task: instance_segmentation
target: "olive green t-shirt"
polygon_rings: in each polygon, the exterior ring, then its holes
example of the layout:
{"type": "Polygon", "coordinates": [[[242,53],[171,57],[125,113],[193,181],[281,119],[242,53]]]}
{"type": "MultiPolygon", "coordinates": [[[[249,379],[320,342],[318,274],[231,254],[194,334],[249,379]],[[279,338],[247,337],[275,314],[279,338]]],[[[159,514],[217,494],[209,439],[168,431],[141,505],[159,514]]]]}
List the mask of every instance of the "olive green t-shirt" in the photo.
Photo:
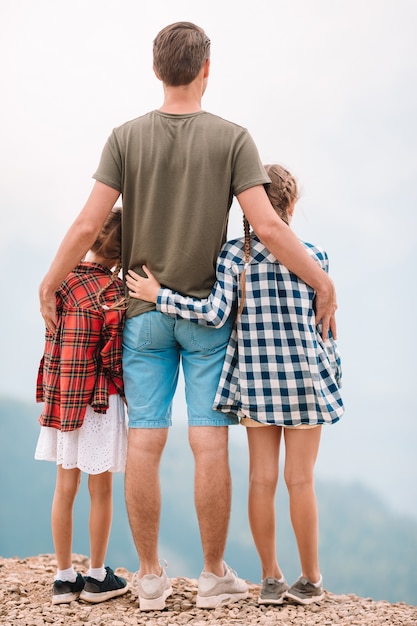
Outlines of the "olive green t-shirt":
{"type": "MultiPolygon", "coordinates": [[[[187,114],[168,114],[155,110],[114,129],[106,143],[94,178],[120,192],[123,200],[122,237],[122,258],[124,275],[130,268],[143,275],[141,265],[146,264],[162,285],[186,295],[200,298],[207,297],[215,281],[216,259],[226,238],[229,210],[234,196],[254,186],[269,182],[254,142],[245,128],[204,111],[187,114]]],[[[155,308],[154,304],[131,299],[126,314],[130,317],[155,308]]]]}

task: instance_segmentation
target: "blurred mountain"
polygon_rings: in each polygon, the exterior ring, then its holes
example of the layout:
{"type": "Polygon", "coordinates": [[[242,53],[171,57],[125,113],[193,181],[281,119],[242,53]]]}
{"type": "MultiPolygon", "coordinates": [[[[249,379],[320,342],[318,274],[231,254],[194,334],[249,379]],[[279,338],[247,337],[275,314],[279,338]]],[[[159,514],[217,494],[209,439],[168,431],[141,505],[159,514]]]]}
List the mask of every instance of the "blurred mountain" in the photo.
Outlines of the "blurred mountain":
{"type": "MultiPolygon", "coordinates": [[[[320,516],[320,562],[326,588],[333,593],[352,593],[377,600],[417,604],[417,589],[414,583],[417,552],[417,519],[396,514],[370,489],[359,483],[338,483],[320,479],[316,482],[320,516]]],[[[0,474],[1,478],[0,553],[3,557],[24,557],[53,552],[50,524],[50,511],[56,471],[52,463],[35,461],[33,457],[39,429],[37,421],[39,407],[4,396],[0,401],[0,474]]],[[[193,462],[184,425],[174,425],[171,430],[161,469],[163,500],[160,540],[160,556],[168,560],[170,576],[198,577],[202,560],[197,521],[193,504],[193,462]]],[[[253,582],[260,582],[260,569],[257,555],[253,545],[247,518],[247,481],[248,467],[246,450],[237,437],[230,437],[230,457],[233,481],[232,515],[225,559],[244,577],[253,582]]],[[[139,567],[128,524],[123,493],[123,475],[116,475],[114,482],[114,517],[107,562],[113,567],[123,566],[133,571],[139,567]]],[[[288,503],[285,487],[280,483],[277,496],[277,540],[279,560],[288,580],[293,581],[299,574],[300,570],[295,542],[289,520],[288,503]]],[[[89,554],[88,535],[88,493],[84,479],[75,505],[74,552],[89,554]]]]}
{"type": "MultiPolygon", "coordinates": [[[[413,318],[417,303],[411,272],[415,265],[415,251],[404,251],[402,256],[393,255],[389,246],[389,263],[365,264],[361,254],[350,256],[352,237],[333,238],[323,236],[323,223],[318,221],[313,232],[301,233],[304,238],[325,244],[331,259],[331,272],[339,288],[337,318],[340,348],[343,367],[343,395],[347,414],[334,426],[324,428],[316,471],[318,480],[332,480],[346,485],[359,482],[377,494],[397,513],[417,517],[417,466],[415,448],[417,437],[417,422],[413,399],[414,378],[416,373],[414,347],[417,343],[417,327],[413,318]],[[395,335],[391,329],[398,328],[399,318],[402,332],[395,335]],[[357,264],[364,265],[360,272],[357,264]]],[[[52,237],[48,246],[40,246],[37,238],[25,243],[25,255],[21,254],[21,242],[16,232],[16,238],[0,249],[3,265],[13,267],[13,272],[4,272],[4,292],[8,294],[8,302],[0,310],[0,326],[6,330],[1,340],[4,358],[0,367],[0,396],[8,395],[29,403],[33,402],[38,364],[42,354],[44,341],[44,325],[39,310],[37,287],[54,254],[56,238],[52,237]],[[17,278],[25,276],[25,289],[17,278]]],[[[173,410],[175,424],[185,421],[184,385],[181,376],[173,410]]],[[[233,429],[232,441],[246,450],[244,429],[233,429]]],[[[234,236],[241,233],[241,209],[234,236]]]]}

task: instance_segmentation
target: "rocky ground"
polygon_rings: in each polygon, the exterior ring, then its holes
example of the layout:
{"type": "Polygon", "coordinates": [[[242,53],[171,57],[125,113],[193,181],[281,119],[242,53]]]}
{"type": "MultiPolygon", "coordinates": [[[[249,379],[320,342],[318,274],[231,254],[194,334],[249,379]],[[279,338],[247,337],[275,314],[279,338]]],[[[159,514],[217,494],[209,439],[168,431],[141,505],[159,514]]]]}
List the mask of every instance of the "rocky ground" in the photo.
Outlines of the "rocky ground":
{"type": "MultiPolygon", "coordinates": [[[[417,626],[417,607],[401,603],[393,604],[361,598],[354,595],[335,595],[327,592],[320,604],[313,604],[305,607],[287,603],[279,607],[259,606],[256,601],[260,585],[250,584],[250,595],[248,599],[237,604],[213,610],[204,610],[195,608],[195,597],[197,590],[197,580],[179,578],[173,579],[174,594],[167,600],[166,610],[159,612],[139,612],[137,597],[133,590],[122,596],[100,604],[93,605],[78,601],[68,604],[52,606],[51,601],[51,592],[56,563],[53,555],[42,555],[23,559],[0,557],[0,626],[42,626],[51,624],[55,626],[130,626],[135,625],[158,626],[254,625],[342,626],[346,625],[369,626],[417,626]]],[[[88,566],[87,556],[75,555],[74,563],[78,571],[85,573],[88,566]]],[[[122,568],[115,571],[131,581],[133,574],[122,568]]]]}

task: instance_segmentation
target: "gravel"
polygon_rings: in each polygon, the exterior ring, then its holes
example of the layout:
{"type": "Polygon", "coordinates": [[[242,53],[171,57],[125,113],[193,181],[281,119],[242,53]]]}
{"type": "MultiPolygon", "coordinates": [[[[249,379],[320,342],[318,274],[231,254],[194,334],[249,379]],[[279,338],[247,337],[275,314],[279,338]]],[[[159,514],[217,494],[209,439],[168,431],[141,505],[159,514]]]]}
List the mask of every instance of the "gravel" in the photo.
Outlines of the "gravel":
{"type": "MultiPolygon", "coordinates": [[[[254,625],[307,626],[397,626],[417,626],[417,607],[399,603],[394,604],[383,601],[375,601],[370,598],[360,598],[353,594],[337,595],[327,592],[322,602],[304,606],[287,603],[280,606],[258,606],[257,601],[259,585],[248,582],[250,589],[249,598],[229,606],[210,610],[196,609],[195,596],[197,592],[197,580],[185,578],[172,578],[174,593],[168,598],[165,610],[158,612],[139,612],[137,596],[132,588],[126,595],[98,604],[92,605],[79,601],[55,606],[51,604],[52,581],[57,567],[54,555],[45,554],[24,559],[0,557],[0,626],[42,626],[51,624],[55,626],[129,626],[135,625],[160,626],[254,625]]],[[[82,555],[74,555],[74,561],[77,571],[85,573],[88,567],[88,558],[82,555]]],[[[115,572],[131,581],[134,574],[119,567],[115,572]]]]}

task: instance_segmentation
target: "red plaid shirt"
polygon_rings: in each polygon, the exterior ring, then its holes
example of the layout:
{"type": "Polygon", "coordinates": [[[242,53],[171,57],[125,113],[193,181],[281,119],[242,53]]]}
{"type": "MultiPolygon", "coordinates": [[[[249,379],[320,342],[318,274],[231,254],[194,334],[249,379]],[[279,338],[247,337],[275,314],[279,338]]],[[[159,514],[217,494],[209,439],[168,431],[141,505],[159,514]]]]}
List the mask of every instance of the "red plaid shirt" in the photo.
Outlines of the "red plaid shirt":
{"type": "MultiPolygon", "coordinates": [[[[39,420],[41,425],[55,428],[65,431],[75,430],[82,425],[87,405],[91,405],[96,412],[105,413],[109,405],[108,399],[110,393],[119,393],[124,399],[122,371],[122,336],[124,317],[124,311],[106,309],[97,302],[96,294],[109,280],[112,272],[102,265],[83,261],[74,271],[69,274],[58,290],[56,296],[58,321],[55,335],[46,330],[44,354],[40,363],[37,381],[36,400],[45,404],[39,420]]],[[[117,279],[101,296],[101,302],[109,306],[124,296],[123,282],[117,279]]]]}

